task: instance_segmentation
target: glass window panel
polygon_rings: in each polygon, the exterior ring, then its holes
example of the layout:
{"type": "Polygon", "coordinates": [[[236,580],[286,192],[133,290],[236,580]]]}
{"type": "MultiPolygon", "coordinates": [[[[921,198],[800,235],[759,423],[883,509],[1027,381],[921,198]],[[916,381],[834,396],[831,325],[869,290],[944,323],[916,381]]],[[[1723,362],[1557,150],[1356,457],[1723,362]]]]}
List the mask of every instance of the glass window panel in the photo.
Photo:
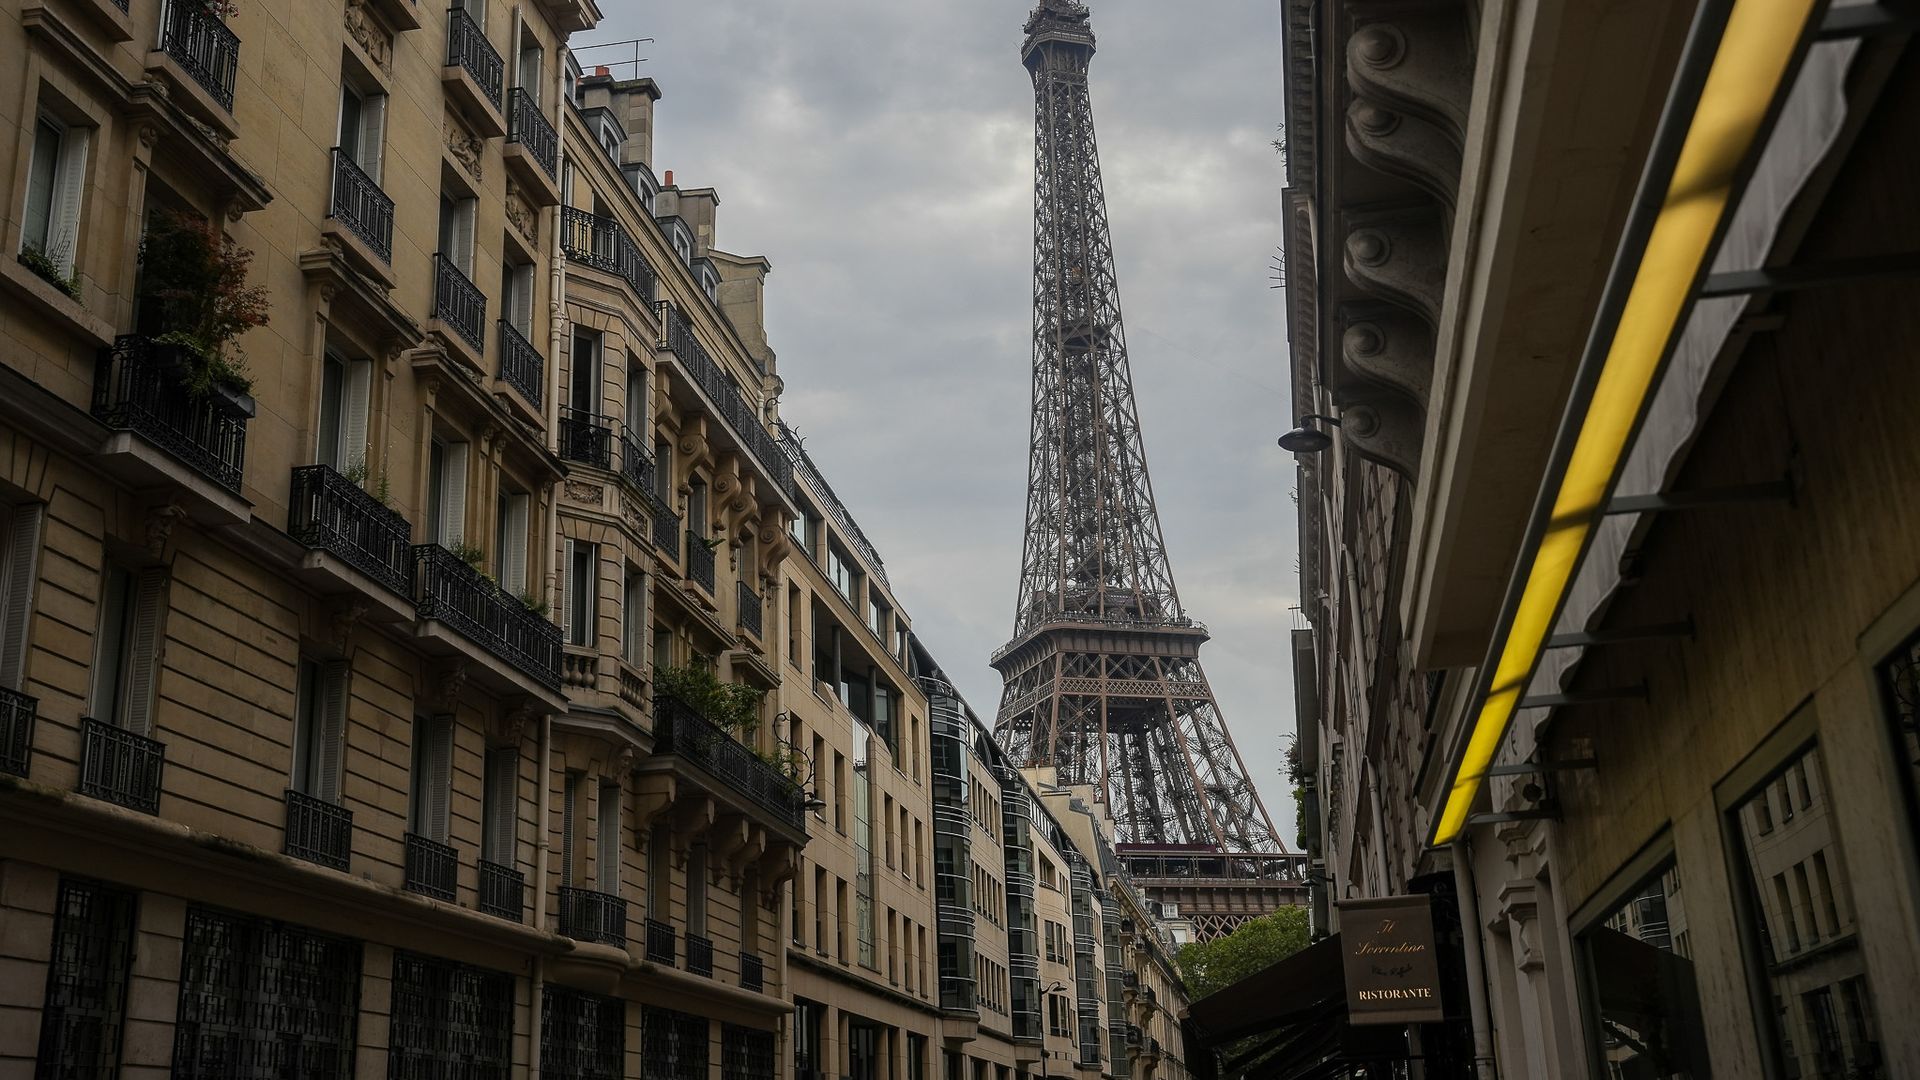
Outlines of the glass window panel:
{"type": "Polygon", "coordinates": [[[1686,946],[1686,916],[1680,900],[1677,868],[1670,864],[1647,879],[1595,927],[1579,936],[1591,1014],[1597,1018],[1598,1053],[1606,1063],[1606,1075],[1651,1080],[1703,1080],[1711,1076],[1693,965],[1686,946]]]}

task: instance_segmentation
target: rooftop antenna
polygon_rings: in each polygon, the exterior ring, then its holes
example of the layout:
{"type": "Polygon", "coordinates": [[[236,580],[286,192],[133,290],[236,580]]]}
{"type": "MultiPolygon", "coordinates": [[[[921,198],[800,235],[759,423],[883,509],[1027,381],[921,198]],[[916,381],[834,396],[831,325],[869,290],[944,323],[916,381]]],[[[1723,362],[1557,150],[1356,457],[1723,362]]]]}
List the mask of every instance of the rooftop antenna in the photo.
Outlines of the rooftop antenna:
{"type": "Polygon", "coordinates": [[[650,58],[641,56],[640,45],[656,42],[652,36],[634,39],[572,47],[571,52],[578,59],[585,53],[611,49],[629,49],[632,55],[630,59],[618,59],[607,61],[596,60],[590,64],[581,59],[582,67],[603,67],[608,68],[627,67],[631,70],[627,78],[639,78],[639,64],[647,62],[650,58]]]}

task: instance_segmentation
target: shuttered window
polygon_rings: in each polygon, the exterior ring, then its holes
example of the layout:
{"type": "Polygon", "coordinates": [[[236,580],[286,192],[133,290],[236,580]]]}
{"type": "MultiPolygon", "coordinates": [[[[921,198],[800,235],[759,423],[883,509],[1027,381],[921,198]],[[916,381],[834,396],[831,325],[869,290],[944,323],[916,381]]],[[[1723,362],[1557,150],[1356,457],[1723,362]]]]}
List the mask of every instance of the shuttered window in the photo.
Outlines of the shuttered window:
{"type": "Polygon", "coordinates": [[[44,512],[44,506],[32,504],[17,506],[0,506],[0,688],[19,690],[24,686],[29,633],[44,512]]]}
{"type": "Polygon", "coordinates": [[[144,736],[151,731],[165,614],[166,573],[158,567],[136,571],[110,564],[103,572],[99,626],[96,638],[92,716],[144,736]]]}
{"type": "Polygon", "coordinates": [[[649,917],[662,922],[671,921],[671,833],[665,825],[656,825],[648,839],[647,906],[649,917]]]}
{"type": "Polygon", "coordinates": [[[440,843],[447,843],[450,792],[453,720],[447,716],[427,717],[416,717],[414,725],[413,758],[409,815],[409,832],[440,843]]]}
{"type": "Polygon", "coordinates": [[[565,610],[568,644],[583,647],[593,645],[597,560],[597,544],[568,540],[566,544],[567,556],[565,610]]]}
{"type": "Polygon", "coordinates": [[[469,451],[469,444],[462,442],[444,442],[436,438],[431,444],[429,457],[428,512],[428,535],[432,541],[450,549],[463,544],[465,536],[469,451]]]}
{"type": "Polygon", "coordinates": [[[595,878],[597,890],[608,895],[620,895],[622,789],[617,781],[605,780],[600,784],[597,811],[596,858],[595,878]]]}
{"type": "Polygon", "coordinates": [[[499,585],[511,595],[518,597],[528,592],[528,549],[530,496],[524,493],[502,492],[498,500],[496,530],[496,557],[499,585]]]}
{"type": "Polygon", "coordinates": [[[89,130],[68,125],[44,113],[36,119],[22,234],[22,250],[43,253],[62,277],[73,275],[81,213],[89,130]]]}
{"type": "Polygon", "coordinates": [[[623,637],[622,644],[622,657],[628,663],[636,666],[641,665],[645,648],[645,577],[642,571],[630,564],[626,566],[621,617],[623,637]]]}
{"type": "Polygon", "coordinates": [[[514,866],[518,817],[519,747],[494,747],[489,750],[485,761],[482,856],[486,861],[510,868],[514,866]]]}
{"type": "Polygon", "coordinates": [[[693,844],[689,850],[687,862],[687,916],[686,933],[697,936],[705,936],[707,919],[707,894],[708,852],[705,844],[693,844]]]}
{"type": "Polygon", "coordinates": [[[583,773],[569,772],[566,777],[562,803],[562,818],[561,885],[577,888],[584,881],[584,875],[579,866],[579,860],[584,854],[580,835],[585,819],[582,804],[585,791],[583,773]]]}
{"type": "Polygon", "coordinates": [[[295,791],[329,803],[339,803],[348,687],[348,663],[344,661],[320,661],[303,658],[299,663],[299,680],[297,688],[292,786],[295,791]]]}

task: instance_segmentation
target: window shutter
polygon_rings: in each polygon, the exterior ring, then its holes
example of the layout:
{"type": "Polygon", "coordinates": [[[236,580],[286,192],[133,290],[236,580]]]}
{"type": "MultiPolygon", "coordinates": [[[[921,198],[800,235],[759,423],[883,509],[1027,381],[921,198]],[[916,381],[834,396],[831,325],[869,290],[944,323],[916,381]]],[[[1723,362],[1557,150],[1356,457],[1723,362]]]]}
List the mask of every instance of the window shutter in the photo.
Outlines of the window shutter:
{"type": "Polygon", "coordinates": [[[445,471],[442,514],[442,545],[450,548],[464,542],[467,513],[469,443],[447,443],[445,450],[445,471]]]}
{"type": "Polygon", "coordinates": [[[519,751],[517,747],[497,747],[489,751],[487,762],[486,827],[489,837],[483,857],[495,864],[511,868],[515,862],[518,816],[517,798],[519,751]]]}
{"type": "Polygon", "coordinates": [[[454,718],[448,714],[431,719],[429,731],[430,742],[427,774],[426,837],[441,843],[448,843],[451,770],[454,718]]]}
{"type": "Polygon", "coordinates": [[[571,539],[563,539],[562,579],[557,614],[559,623],[564,630],[569,631],[569,644],[572,615],[574,604],[574,562],[573,557],[575,542],[571,539]]]}
{"type": "Polygon", "coordinates": [[[475,234],[477,207],[477,200],[469,198],[457,201],[454,224],[454,259],[457,266],[470,279],[475,275],[474,264],[475,234]]]}
{"type": "Polygon", "coordinates": [[[322,668],[318,721],[318,759],[312,794],[318,799],[331,804],[339,804],[348,706],[348,661],[341,660],[326,663],[322,668]]]}
{"type": "Polygon", "coordinates": [[[49,230],[49,247],[63,275],[72,276],[78,249],[78,235],[85,182],[85,171],[89,131],[83,128],[69,127],[63,137],[52,216],[52,226],[49,230]]]}
{"type": "Polygon", "coordinates": [[[518,264],[512,270],[514,283],[512,308],[508,313],[516,330],[526,337],[531,337],[534,309],[534,268],[532,264],[518,264]]]}
{"type": "Polygon", "coordinates": [[[365,465],[369,484],[374,484],[372,464],[370,460],[368,434],[373,364],[367,360],[352,360],[347,365],[347,377],[344,389],[342,454],[344,463],[350,468],[356,464],[365,465]]]}
{"type": "Polygon", "coordinates": [[[576,807],[579,790],[579,777],[575,774],[568,774],[563,791],[562,805],[563,809],[562,832],[561,885],[572,887],[575,881],[575,839],[578,825],[576,807]]]}
{"type": "Polygon", "coordinates": [[[357,136],[357,162],[370,179],[377,185],[382,179],[384,139],[388,101],[387,95],[382,94],[365,97],[361,107],[360,127],[357,136]]]}
{"type": "Polygon", "coordinates": [[[595,878],[598,891],[617,896],[620,892],[620,875],[622,792],[620,784],[616,782],[601,783],[597,816],[597,849],[595,878]]]}
{"type": "Polygon", "coordinates": [[[164,624],[164,605],[167,582],[167,573],[159,568],[139,571],[134,587],[134,610],[132,614],[129,653],[127,660],[126,687],[119,727],[146,736],[151,730],[164,624]]]}
{"type": "Polygon", "coordinates": [[[4,519],[6,530],[0,546],[0,688],[20,689],[24,683],[29,630],[44,507],[38,504],[13,507],[4,519]]]}
{"type": "Polygon", "coordinates": [[[527,567],[530,495],[516,494],[508,497],[506,505],[505,548],[500,554],[501,586],[510,593],[518,597],[527,592],[527,567]]]}

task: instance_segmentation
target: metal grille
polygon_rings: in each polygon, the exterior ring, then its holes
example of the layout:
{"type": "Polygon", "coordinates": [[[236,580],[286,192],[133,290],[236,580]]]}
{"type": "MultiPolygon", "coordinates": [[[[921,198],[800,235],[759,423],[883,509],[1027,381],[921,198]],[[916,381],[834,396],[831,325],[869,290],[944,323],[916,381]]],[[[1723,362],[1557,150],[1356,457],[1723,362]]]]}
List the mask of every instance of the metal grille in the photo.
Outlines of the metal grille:
{"type": "Polygon", "coordinates": [[[743,951],[740,955],[740,984],[743,989],[760,992],[764,987],[764,961],[759,955],[743,951]]]}
{"type": "Polygon", "coordinates": [[[695,764],[736,793],[759,805],[777,822],[803,832],[805,828],[804,795],[797,783],[675,697],[657,696],[654,705],[655,754],[677,755],[695,764]]]}
{"type": "Polygon", "coordinates": [[[242,481],[247,418],[225,408],[218,394],[194,395],[187,390],[180,375],[191,363],[180,346],[159,344],[144,336],[122,335],[99,357],[91,412],[93,416],[111,429],[133,431],[233,493],[239,493],[242,481]]]}
{"type": "Polygon", "coordinates": [[[435,271],[434,316],[453,328],[459,337],[477,352],[484,350],[484,326],[486,311],[486,296],[452,260],[442,253],[436,253],[434,257],[435,271]]]}
{"type": "Polygon", "coordinates": [[[740,626],[755,638],[763,638],[763,606],[761,596],[745,580],[736,581],[737,589],[737,601],[740,626]]]}
{"type": "Polygon", "coordinates": [[[333,185],[328,216],[338,221],[363,242],[384,262],[391,262],[394,202],[342,147],[332,148],[333,170],[333,185]]]}
{"type": "Polygon", "coordinates": [[[518,870],[481,859],[478,865],[479,877],[478,909],[485,914],[520,922],[524,918],[525,886],[524,875],[518,870]]]}
{"type": "Polygon", "coordinates": [[[622,947],[626,945],[627,902],[620,897],[588,889],[563,886],[558,889],[561,933],[580,941],[608,944],[622,947]]]}
{"type": "Polygon", "coordinates": [[[559,435],[559,453],[563,459],[590,465],[602,469],[610,469],[612,465],[612,444],[613,428],[610,420],[600,415],[564,406],[561,411],[559,435]]]}
{"type": "Polygon", "coordinates": [[[708,977],[713,975],[713,944],[711,939],[688,932],[686,936],[686,970],[692,974],[708,977]]]}
{"type": "Polygon", "coordinates": [[[725,1023],[722,1029],[722,1080],[763,1080],[774,1075],[775,1036],[772,1032],[725,1023]]]}
{"type": "Polygon", "coordinates": [[[388,1077],[392,1080],[507,1080],[510,1074],[514,1016],[514,977],[508,974],[396,950],[393,961],[392,1000],[388,1077]]]}
{"type": "Polygon", "coordinates": [[[279,1080],[296,1076],[302,1080],[347,1080],[352,1074],[362,947],[358,942],[268,920],[195,907],[187,912],[172,1074],[176,1080],[279,1080]]]}
{"type": "Polygon", "coordinates": [[[202,0],[170,0],[165,6],[166,11],[161,48],[229,113],[233,107],[240,40],[202,0]]]}
{"type": "Polygon", "coordinates": [[[161,774],[164,761],[164,743],[91,718],[82,718],[82,758],[79,790],[81,794],[111,802],[150,814],[157,814],[161,788],[161,774]]]}
{"type": "Polygon", "coordinates": [[[352,814],[347,809],[290,789],[285,792],[286,818],[284,834],[284,851],[287,855],[343,871],[349,869],[352,829],[352,814]]]}
{"type": "Polygon", "coordinates": [[[663,329],[661,345],[669,349],[692,378],[710,397],[722,418],[744,446],[769,474],[780,491],[792,491],[794,471],[793,461],[784,447],[762,424],[757,409],[744,395],[736,383],[708,353],[676,305],[663,301],[661,305],[663,329]]]}
{"type": "Polygon", "coordinates": [[[670,924],[650,917],[646,922],[646,956],[649,961],[665,964],[671,966],[675,963],[676,951],[676,933],[670,924]]]}
{"type": "Polygon", "coordinates": [[[547,984],[544,990],[541,1038],[542,1080],[623,1080],[624,1036],[624,1005],[621,1000],[547,984]]]}
{"type": "Polygon", "coordinates": [[[688,529],[685,536],[686,546],[685,566],[687,577],[710,594],[714,592],[716,567],[715,550],[695,531],[688,529]]]}
{"type": "Polygon", "coordinates": [[[620,450],[620,469],[622,478],[637,492],[652,498],[656,487],[655,463],[652,455],[646,451],[630,427],[622,425],[619,434],[620,450]]]}
{"type": "Polygon", "coordinates": [[[611,218],[599,217],[579,208],[565,207],[562,214],[562,248],[569,258],[606,273],[623,278],[642,300],[653,304],[657,287],[657,274],[621,225],[611,218]]]}
{"type": "MultiPolygon", "coordinates": [[[[706,1080],[709,1060],[709,1021],[705,1018],[667,1009],[648,1006],[642,1009],[642,1080],[706,1080]]],[[[760,1075],[770,1076],[771,1071],[760,1075]]]]}
{"type": "Polygon", "coordinates": [[[24,777],[28,775],[34,727],[37,711],[37,698],[10,690],[0,689],[0,772],[24,777]]]}
{"type": "Polygon", "coordinates": [[[448,65],[462,67],[472,77],[495,110],[501,109],[504,71],[503,59],[486,38],[484,31],[465,9],[455,8],[449,12],[448,45],[448,65]]]}
{"type": "Polygon", "coordinates": [[[557,178],[558,135],[529,92],[516,86],[509,93],[509,130],[507,142],[523,145],[550,178],[557,178]]]}
{"type": "Polygon", "coordinates": [[[664,501],[656,497],[653,519],[652,541],[659,550],[671,558],[678,557],[681,520],[664,501]]]}
{"type": "Polygon", "coordinates": [[[527,403],[536,409],[540,408],[543,397],[544,361],[538,349],[508,321],[500,320],[500,378],[518,392],[527,403]]]}
{"type": "Polygon", "coordinates": [[[56,909],[35,1076],[37,1080],[112,1080],[117,1072],[134,921],[134,894],[89,881],[62,879],[56,909]]]}
{"type": "Polygon", "coordinates": [[[410,524],[403,515],[384,505],[339,472],[324,464],[293,468],[289,512],[288,534],[305,546],[334,555],[397,594],[406,596],[411,590],[410,524]]]}
{"type": "Polygon", "coordinates": [[[561,628],[506,591],[438,544],[424,544],[414,547],[416,602],[420,618],[443,621],[472,641],[548,688],[559,690],[561,628]]]}
{"type": "Polygon", "coordinates": [[[417,834],[409,833],[405,835],[405,851],[404,882],[406,888],[440,900],[451,902],[456,899],[456,891],[458,856],[457,850],[450,846],[417,834]]]}

